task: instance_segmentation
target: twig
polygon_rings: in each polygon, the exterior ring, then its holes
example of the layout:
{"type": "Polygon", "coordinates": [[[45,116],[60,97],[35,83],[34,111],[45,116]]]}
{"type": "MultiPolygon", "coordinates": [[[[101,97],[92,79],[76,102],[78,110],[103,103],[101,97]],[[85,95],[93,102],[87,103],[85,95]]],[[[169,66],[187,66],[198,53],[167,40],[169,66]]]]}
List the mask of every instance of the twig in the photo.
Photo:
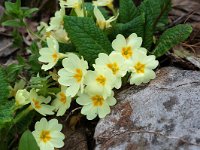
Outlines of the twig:
{"type": "Polygon", "coordinates": [[[12,46],[13,43],[11,42],[7,44],[7,45],[0,49],[0,52],[9,47],[12,46]]]}
{"type": "Polygon", "coordinates": [[[83,107],[80,107],[73,109],[68,115],[65,120],[65,123],[67,121],[72,114],[76,111],[81,109],[83,107]]]}

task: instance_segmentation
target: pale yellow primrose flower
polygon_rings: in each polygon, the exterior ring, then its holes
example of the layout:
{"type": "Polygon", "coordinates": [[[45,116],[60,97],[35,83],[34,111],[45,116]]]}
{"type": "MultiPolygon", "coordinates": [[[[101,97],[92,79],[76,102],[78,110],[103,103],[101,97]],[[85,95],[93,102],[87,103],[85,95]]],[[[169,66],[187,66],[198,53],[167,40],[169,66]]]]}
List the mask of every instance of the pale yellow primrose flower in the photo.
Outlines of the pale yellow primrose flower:
{"type": "Polygon", "coordinates": [[[44,116],[48,115],[52,115],[54,114],[53,109],[54,111],[54,107],[46,104],[49,103],[51,101],[51,97],[48,97],[46,98],[42,96],[40,96],[36,93],[35,89],[32,89],[30,92],[29,101],[30,99],[31,103],[32,106],[36,111],[44,116]]]}
{"type": "Polygon", "coordinates": [[[113,9],[113,0],[96,0],[98,1],[93,1],[93,4],[96,6],[106,6],[111,9],[113,9]]]}
{"type": "Polygon", "coordinates": [[[88,71],[85,78],[85,83],[87,86],[86,85],[85,92],[88,93],[97,93],[95,92],[101,93],[105,97],[110,96],[113,86],[114,88],[115,81],[116,79],[111,70],[103,67],[98,67],[100,68],[95,69],[95,71],[88,71]]]}
{"type": "Polygon", "coordinates": [[[60,5],[61,7],[74,8],[75,12],[76,12],[77,16],[82,17],[84,17],[84,10],[82,8],[82,0],[60,0],[60,5]]]}
{"type": "Polygon", "coordinates": [[[47,29],[47,31],[56,30],[63,28],[64,23],[64,19],[63,21],[65,14],[65,10],[66,9],[62,8],[58,11],[56,11],[55,16],[56,17],[52,17],[50,21],[50,25],[47,29]]]}
{"type": "Polygon", "coordinates": [[[94,119],[98,114],[99,118],[103,118],[108,114],[110,113],[110,107],[108,106],[112,106],[116,104],[116,99],[113,97],[114,93],[112,92],[110,96],[108,98],[104,98],[104,96],[99,93],[91,93],[85,94],[85,93],[80,95],[76,100],[76,101],[79,105],[83,105],[83,108],[81,109],[81,113],[85,115],[86,115],[87,119],[90,120],[94,119]]]}
{"type": "Polygon", "coordinates": [[[40,24],[37,28],[38,31],[40,31],[40,35],[42,35],[42,39],[45,40],[47,39],[45,38],[49,38],[51,37],[55,38],[58,42],[63,43],[67,43],[69,42],[69,38],[67,33],[62,26],[61,28],[60,28],[56,30],[47,31],[47,28],[49,28],[47,24],[43,22],[40,22],[40,24]]]}
{"type": "Polygon", "coordinates": [[[35,129],[32,133],[40,149],[41,150],[54,150],[54,148],[60,148],[64,146],[64,142],[62,141],[66,138],[65,137],[63,133],[61,133],[62,127],[62,125],[58,123],[58,120],[56,119],[52,119],[49,121],[46,120],[46,118],[42,118],[41,120],[36,122],[35,127],[35,129]]]}
{"type": "Polygon", "coordinates": [[[66,6],[68,8],[81,8],[82,2],[82,0],[60,0],[60,5],[62,6],[66,6]]]}
{"type": "Polygon", "coordinates": [[[49,64],[44,64],[42,65],[42,69],[46,71],[50,69],[55,66],[57,62],[59,59],[64,57],[65,55],[61,53],[59,53],[59,45],[57,41],[52,37],[51,38],[47,38],[47,43],[48,47],[40,49],[39,53],[40,53],[41,56],[38,59],[39,61],[44,63],[48,63],[49,64]]]}
{"type": "Polygon", "coordinates": [[[29,95],[30,95],[28,91],[25,89],[21,90],[18,90],[15,97],[15,105],[18,106],[23,106],[29,103],[30,103],[29,95]]]}
{"type": "Polygon", "coordinates": [[[63,59],[62,64],[64,68],[59,70],[58,73],[59,77],[58,81],[61,85],[66,86],[68,87],[66,91],[66,95],[73,97],[79,92],[79,88],[82,94],[83,93],[84,87],[84,78],[87,72],[88,67],[88,63],[82,57],[81,59],[76,55],[72,53],[70,54],[68,54],[68,58],[63,59]]]}
{"type": "Polygon", "coordinates": [[[123,35],[119,34],[117,36],[115,40],[113,40],[112,45],[113,49],[121,54],[125,60],[126,61],[130,60],[134,55],[134,54],[138,52],[136,51],[141,51],[145,53],[147,53],[147,50],[143,48],[141,48],[142,42],[142,38],[140,37],[136,37],[138,36],[134,33],[132,33],[126,40],[125,37],[123,35]]]}
{"type": "Polygon", "coordinates": [[[130,71],[132,72],[130,80],[130,84],[140,85],[142,83],[148,83],[150,80],[155,78],[156,76],[155,72],[152,70],[154,69],[158,66],[159,62],[156,60],[154,55],[147,56],[145,53],[139,52],[138,53],[134,55],[134,56],[130,62],[129,66],[130,71]]]}
{"type": "Polygon", "coordinates": [[[57,115],[55,116],[63,116],[68,108],[70,107],[71,99],[71,97],[66,95],[66,88],[64,87],[60,88],[62,89],[61,92],[60,92],[56,95],[56,99],[52,102],[52,106],[56,107],[55,108],[56,111],[57,109],[57,115]]]}
{"type": "Polygon", "coordinates": [[[11,97],[15,97],[18,90],[23,89],[24,89],[26,82],[22,79],[18,82],[16,82],[13,88],[10,86],[9,87],[10,92],[9,95],[9,99],[11,97]]]}
{"type": "Polygon", "coordinates": [[[40,22],[39,26],[37,27],[37,31],[39,31],[41,36],[42,36],[42,40],[47,40],[45,39],[52,36],[52,32],[51,31],[47,31],[47,28],[50,26],[46,25],[48,24],[44,22],[40,22]]]}
{"type": "Polygon", "coordinates": [[[54,31],[51,31],[51,34],[58,42],[63,43],[68,43],[69,42],[69,38],[67,32],[62,28],[59,29],[54,31]]]}
{"type": "Polygon", "coordinates": [[[97,25],[98,25],[100,29],[104,29],[112,27],[111,25],[111,21],[112,22],[116,20],[118,16],[115,16],[111,17],[107,20],[106,20],[101,12],[97,7],[96,5],[94,8],[94,14],[97,20],[95,21],[97,21],[97,25]]]}
{"type": "Polygon", "coordinates": [[[116,77],[115,86],[115,88],[119,89],[120,88],[122,83],[121,81],[121,77],[124,77],[126,75],[127,71],[128,67],[127,69],[127,64],[125,63],[123,58],[120,54],[113,51],[110,55],[104,54],[106,53],[101,53],[99,54],[97,59],[95,61],[95,65],[93,65],[95,69],[99,69],[97,68],[102,67],[110,69],[115,77],[116,77]]]}

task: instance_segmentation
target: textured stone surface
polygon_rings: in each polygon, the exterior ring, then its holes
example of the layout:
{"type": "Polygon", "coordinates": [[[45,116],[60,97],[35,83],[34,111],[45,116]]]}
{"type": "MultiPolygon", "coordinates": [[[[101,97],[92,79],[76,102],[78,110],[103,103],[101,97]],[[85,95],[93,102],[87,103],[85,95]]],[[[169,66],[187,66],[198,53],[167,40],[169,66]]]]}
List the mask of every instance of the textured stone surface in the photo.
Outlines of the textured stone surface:
{"type": "Polygon", "coordinates": [[[136,150],[199,150],[200,148],[200,76],[200,72],[180,70],[175,68],[170,67],[168,68],[163,68],[157,72],[157,78],[149,83],[150,84],[137,87],[133,86],[123,90],[117,94],[118,104],[113,108],[112,113],[105,118],[100,120],[96,128],[94,137],[96,140],[96,150],[136,150]]]}

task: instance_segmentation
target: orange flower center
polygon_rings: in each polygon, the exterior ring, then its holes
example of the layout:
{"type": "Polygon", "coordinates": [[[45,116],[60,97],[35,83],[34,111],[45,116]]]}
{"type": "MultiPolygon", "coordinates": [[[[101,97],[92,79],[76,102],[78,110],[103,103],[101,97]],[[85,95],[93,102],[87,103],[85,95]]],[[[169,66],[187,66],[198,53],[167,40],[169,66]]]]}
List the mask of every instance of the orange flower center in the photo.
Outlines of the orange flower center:
{"type": "Polygon", "coordinates": [[[73,77],[75,78],[78,83],[81,82],[83,74],[81,69],[76,69],[76,71],[74,72],[76,72],[73,77]]]}
{"type": "Polygon", "coordinates": [[[140,74],[143,73],[144,73],[145,68],[145,64],[143,64],[139,62],[134,66],[134,67],[136,71],[136,73],[140,74]]]}
{"type": "Polygon", "coordinates": [[[55,52],[52,56],[54,62],[56,62],[58,58],[59,57],[57,52],[55,52]]]}
{"type": "Polygon", "coordinates": [[[51,138],[50,131],[46,130],[43,130],[40,135],[40,139],[45,143],[51,140],[51,138]]]}
{"type": "Polygon", "coordinates": [[[51,36],[51,32],[49,31],[50,32],[46,32],[45,35],[46,37],[50,37],[51,36]]]}
{"type": "Polygon", "coordinates": [[[128,58],[132,57],[133,53],[131,47],[129,46],[127,47],[122,48],[122,51],[121,52],[123,57],[127,59],[130,59],[128,58]]]}
{"type": "Polygon", "coordinates": [[[96,95],[91,98],[93,102],[93,105],[96,106],[102,106],[104,102],[104,98],[102,96],[96,95]]]}
{"type": "Polygon", "coordinates": [[[103,86],[106,84],[106,79],[103,75],[99,75],[96,79],[97,82],[103,86]]]}
{"type": "Polygon", "coordinates": [[[34,99],[31,101],[33,101],[35,108],[40,109],[41,107],[40,102],[34,99]]]}
{"type": "Polygon", "coordinates": [[[64,105],[66,103],[67,99],[65,94],[63,93],[65,92],[61,92],[60,95],[60,100],[64,105]]]}
{"type": "Polygon", "coordinates": [[[115,63],[107,64],[107,67],[112,70],[113,74],[116,75],[116,74],[119,70],[119,68],[117,64],[118,63],[113,62],[115,63]]]}

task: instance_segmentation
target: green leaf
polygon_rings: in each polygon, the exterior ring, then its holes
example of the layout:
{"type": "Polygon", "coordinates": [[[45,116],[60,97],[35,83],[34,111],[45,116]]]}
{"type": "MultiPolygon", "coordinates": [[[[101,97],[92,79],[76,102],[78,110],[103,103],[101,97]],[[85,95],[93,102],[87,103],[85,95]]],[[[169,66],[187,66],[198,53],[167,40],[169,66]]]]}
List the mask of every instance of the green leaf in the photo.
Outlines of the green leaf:
{"type": "Polygon", "coordinates": [[[137,13],[137,9],[135,5],[132,0],[120,0],[120,4],[118,5],[120,5],[119,10],[119,22],[122,23],[126,23],[130,21],[136,17],[137,13]]]}
{"type": "Polygon", "coordinates": [[[10,127],[9,126],[13,120],[14,112],[14,103],[11,101],[7,101],[3,103],[1,101],[0,108],[0,130],[4,128],[10,127]]]}
{"type": "Polygon", "coordinates": [[[144,0],[142,4],[140,5],[139,10],[143,13],[145,14],[145,31],[143,39],[143,47],[150,49],[152,45],[153,41],[153,36],[155,29],[156,26],[160,19],[160,18],[164,19],[163,16],[168,9],[165,9],[169,7],[167,6],[170,5],[170,0],[144,0]]]}
{"type": "Polygon", "coordinates": [[[169,50],[173,47],[181,42],[182,42],[187,39],[190,35],[192,31],[192,27],[189,25],[185,24],[181,24],[179,25],[178,25],[167,30],[163,33],[157,43],[157,45],[153,52],[153,54],[157,57],[159,57],[163,55],[169,50]]]}
{"type": "Polygon", "coordinates": [[[59,43],[59,50],[61,53],[72,52],[77,52],[76,49],[76,47],[71,43],[65,44],[67,43],[59,43]]]}
{"type": "Polygon", "coordinates": [[[39,150],[39,148],[34,137],[30,131],[28,130],[24,132],[21,138],[19,143],[19,147],[18,150],[39,150]]]}
{"type": "Polygon", "coordinates": [[[21,8],[20,10],[21,1],[19,0],[17,0],[16,3],[9,2],[5,2],[5,6],[6,14],[7,14],[15,18],[21,18],[22,12],[21,8]]]}
{"type": "Polygon", "coordinates": [[[22,70],[24,66],[22,65],[14,64],[9,65],[6,69],[6,72],[8,79],[7,79],[10,83],[16,81],[16,79],[18,75],[22,70]]]}
{"type": "Polygon", "coordinates": [[[18,27],[20,27],[24,26],[24,24],[18,20],[8,20],[4,22],[3,21],[2,26],[18,27]]]}
{"type": "Polygon", "coordinates": [[[119,23],[113,26],[112,30],[111,31],[111,39],[116,38],[117,33],[118,34],[122,34],[126,37],[128,37],[130,34],[135,33],[140,37],[143,37],[144,31],[144,27],[145,19],[144,14],[141,15],[135,18],[131,21],[127,23],[123,24],[124,23],[119,23]]]}
{"type": "Polygon", "coordinates": [[[30,49],[32,53],[30,57],[29,56],[29,61],[28,59],[31,69],[30,67],[31,71],[32,71],[36,73],[37,73],[41,70],[41,66],[38,60],[39,56],[40,56],[39,51],[39,49],[36,43],[37,42],[33,42],[30,47],[30,49]]]}
{"type": "Polygon", "coordinates": [[[64,25],[69,37],[72,42],[76,47],[80,54],[91,64],[93,64],[99,53],[105,53],[109,54],[113,49],[112,50],[111,44],[108,39],[100,29],[96,26],[95,22],[91,18],[73,17],[69,16],[65,16],[64,19],[64,25]]]}
{"type": "Polygon", "coordinates": [[[1,103],[6,100],[7,100],[7,99],[9,95],[9,88],[8,87],[9,85],[6,78],[5,73],[2,67],[0,65],[0,103],[1,103]]]}
{"type": "Polygon", "coordinates": [[[23,8],[24,14],[23,13],[24,17],[33,17],[31,16],[39,10],[40,9],[36,8],[30,8],[32,9],[28,8],[23,8]]]}
{"type": "Polygon", "coordinates": [[[18,14],[19,10],[19,8],[17,4],[15,3],[9,2],[5,2],[5,8],[7,12],[7,13],[12,14],[18,14]]]}

